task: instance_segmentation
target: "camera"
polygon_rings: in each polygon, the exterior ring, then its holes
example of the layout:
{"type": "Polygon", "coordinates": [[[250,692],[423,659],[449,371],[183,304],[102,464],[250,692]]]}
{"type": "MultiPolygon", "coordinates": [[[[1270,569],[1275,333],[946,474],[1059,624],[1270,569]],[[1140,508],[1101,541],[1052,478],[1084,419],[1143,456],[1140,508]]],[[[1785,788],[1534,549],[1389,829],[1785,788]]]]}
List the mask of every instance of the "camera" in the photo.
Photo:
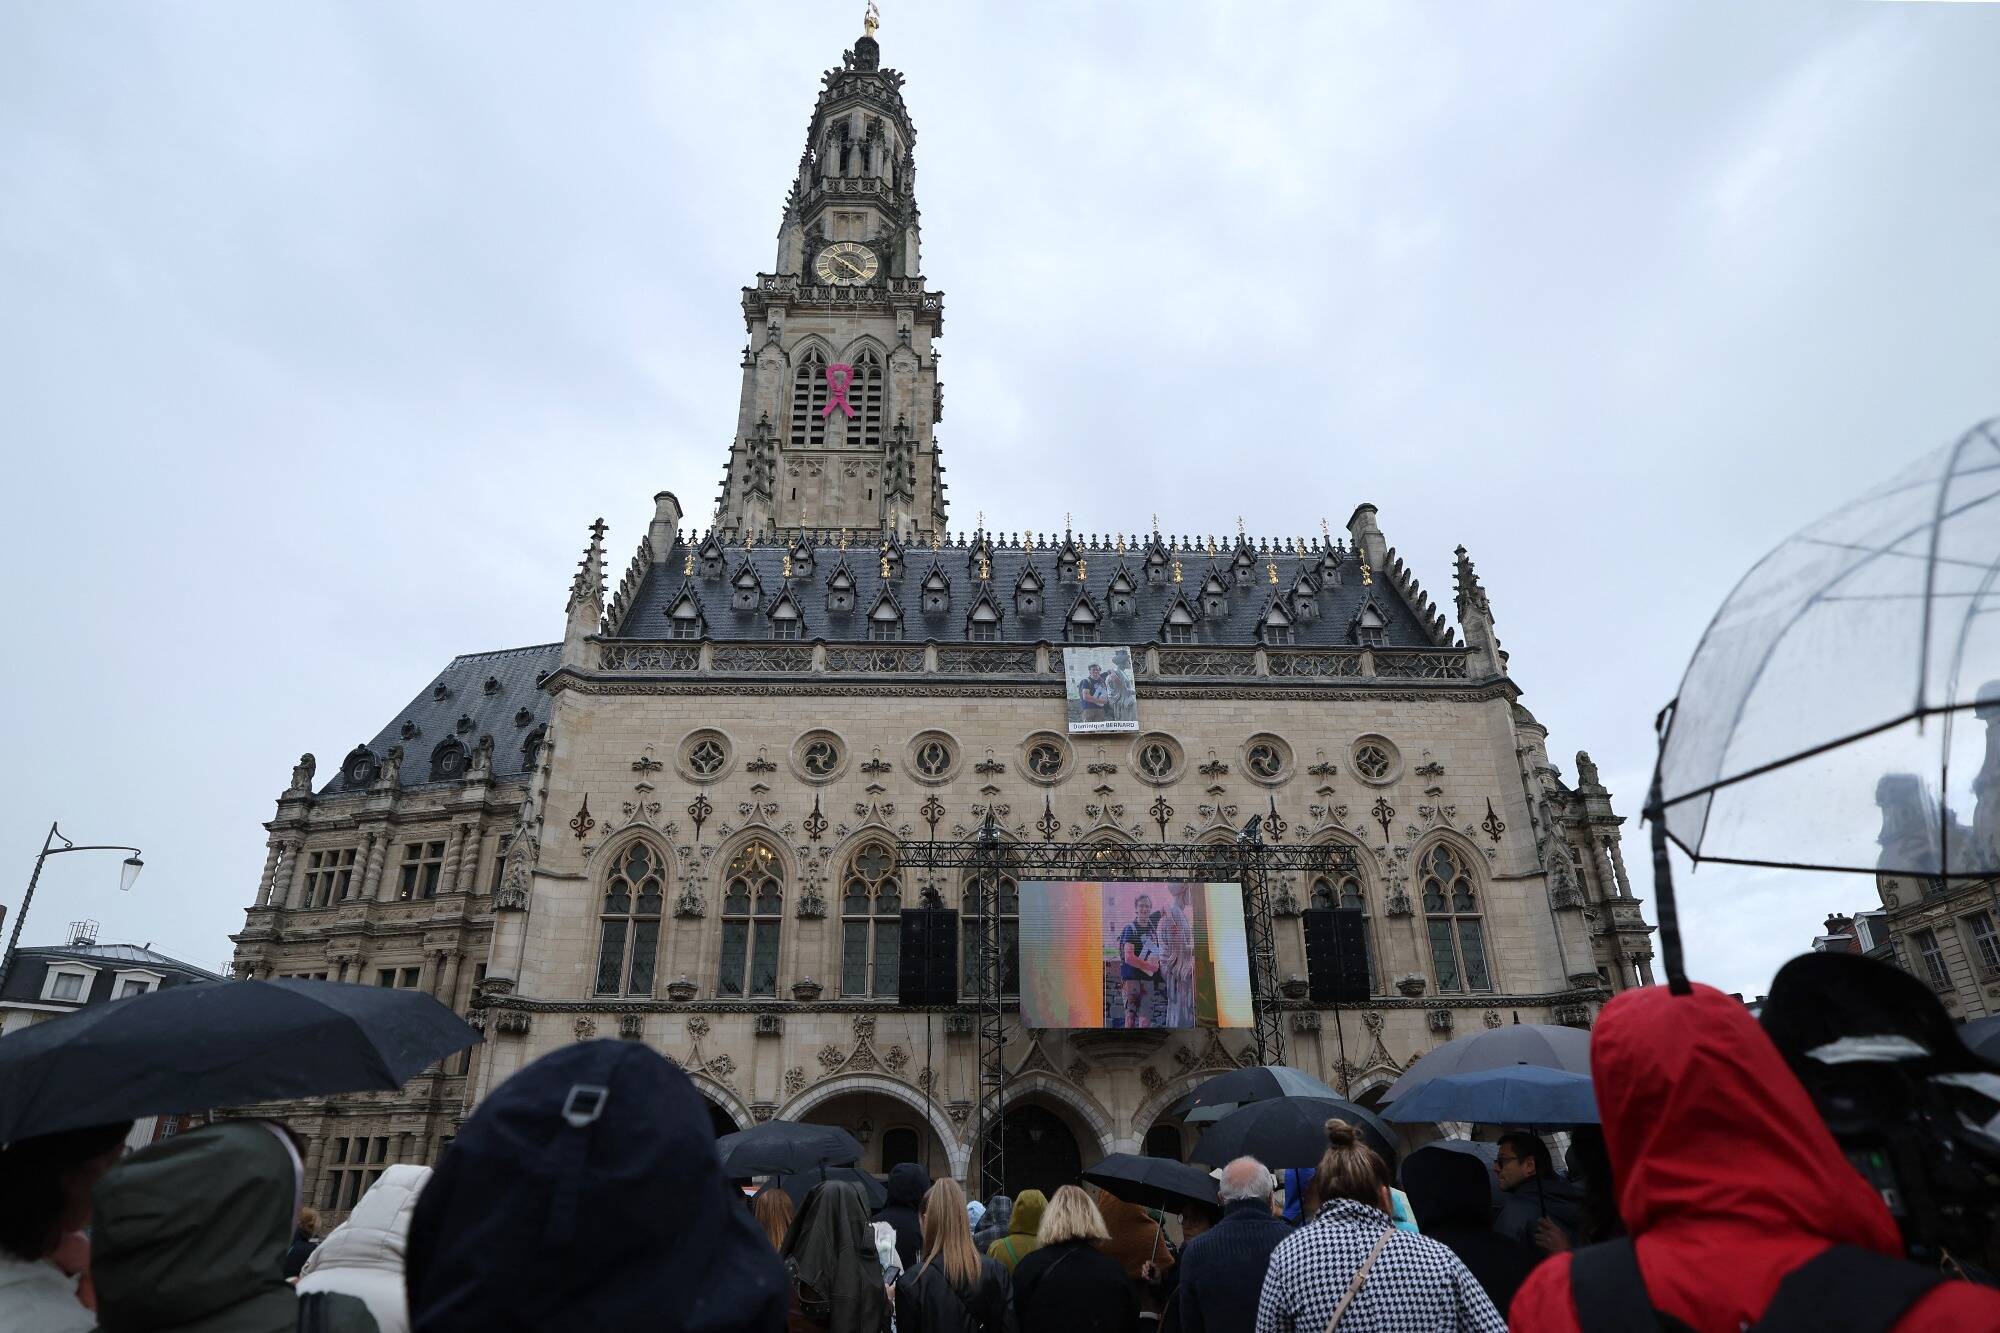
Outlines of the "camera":
{"type": "Polygon", "coordinates": [[[1877,1190],[1901,1230],[1909,1260],[1994,1285],[2000,1269],[2000,1070],[1968,1051],[1939,1001],[1920,981],[1895,967],[1856,955],[1825,952],[1796,957],[1777,974],[1760,1020],[1853,1167],[1877,1190]]]}

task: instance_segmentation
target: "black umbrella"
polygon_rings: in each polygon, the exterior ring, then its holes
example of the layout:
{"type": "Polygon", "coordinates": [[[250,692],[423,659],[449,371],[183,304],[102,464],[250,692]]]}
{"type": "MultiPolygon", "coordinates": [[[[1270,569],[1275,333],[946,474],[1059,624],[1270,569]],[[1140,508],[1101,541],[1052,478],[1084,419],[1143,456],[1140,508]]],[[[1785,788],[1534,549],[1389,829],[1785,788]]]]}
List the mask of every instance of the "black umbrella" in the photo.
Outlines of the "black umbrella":
{"type": "Polygon", "coordinates": [[[1080,1174],[1082,1180],[1105,1188],[1121,1199],[1139,1206],[1179,1212],[1190,1201],[1219,1207],[1217,1183],[1205,1170],[1169,1159],[1124,1153],[1111,1153],[1080,1174]]]}
{"type": "Polygon", "coordinates": [[[1965,1047],[1989,1063],[2000,1064],[2000,1016],[1991,1016],[1966,1023],[1959,1030],[1958,1034],[1965,1047]]]}
{"type": "Polygon", "coordinates": [[[822,1167],[854,1165],[862,1154],[862,1147],[852,1135],[839,1127],[773,1120],[716,1139],[716,1149],[726,1177],[745,1180],[757,1176],[803,1172],[822,1167]]]}
{"type": "Polygon", "coordinates": [[[424,1068],[481,1040],[479,1033],[431,996],[416,991],[319,981],[277,980],[189,984],[95,1005],[0,1038],[0,1142],[110,1121],[366,1090],[396,1090],[424,1068]]]}
{"type": "Polygon", "coordinates": [[[807,1193],[815,1186],[825,1181],[844,1181],[861,1187],[869,1213],[877,1212],[886,1204],[888,1196],[886,1185],[872,1175],[853,1166],[830,1166],[783,1175],[778,1178],[778,1186],[797,1204],[802,1204],[807,1193]]]}
{"type": "Polygon", "coordinates": [[[1274,1170],[1317,1165],[1326,1148],[1325,1120],[1337,1117],[1356,1127],[1363,1142],[1374,1149],[1393,1170],[1397,1160],[1396,1134],[1376,1113],[1341,1099],[1285,1097],[1252,1104],[1237,1110],[1209,1127],[1198,1142],[1189,1160],[1208,1166],[1221,1166],[1239,1156],[1252,1156],[1274,1170]]]}
{"type": "Polygon", "coordinates": [[[1289,1066],[1252,1066],[1219,1074],[1205,1081],[1166,1110],[1163,1115],[1172,1118],[1184,1117],[1195,1109],[1220,1105],[1244,1105],[1281,1097],[1300,1096],[1337,1098],[1337,1092],[1321,1080],[1289,1066]]]}

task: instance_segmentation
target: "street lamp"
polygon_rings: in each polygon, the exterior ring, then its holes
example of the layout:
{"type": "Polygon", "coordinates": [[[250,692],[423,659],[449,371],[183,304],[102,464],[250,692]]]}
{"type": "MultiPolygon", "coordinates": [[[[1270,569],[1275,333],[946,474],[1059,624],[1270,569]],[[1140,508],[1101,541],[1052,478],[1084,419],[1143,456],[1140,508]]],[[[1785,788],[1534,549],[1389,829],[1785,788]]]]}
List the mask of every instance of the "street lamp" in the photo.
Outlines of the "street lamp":
{"type": "Polygon", "coordinates": [[[15,919],[4,956],[0,956],[0,988],[4,985],[11,968],[19,938],[44,862],[49,856],[63,853],[103,850],[123,850],[131,854],[121,863],[120,891],[129,891],[143,867],[139,848],[119,845],[77,845],[61,833],[56,823],[52,822],[51,828],[35,864],[23,901],[15,919]],[[64,845],[60,847],[53,846],[59,839],[64,845]]]}

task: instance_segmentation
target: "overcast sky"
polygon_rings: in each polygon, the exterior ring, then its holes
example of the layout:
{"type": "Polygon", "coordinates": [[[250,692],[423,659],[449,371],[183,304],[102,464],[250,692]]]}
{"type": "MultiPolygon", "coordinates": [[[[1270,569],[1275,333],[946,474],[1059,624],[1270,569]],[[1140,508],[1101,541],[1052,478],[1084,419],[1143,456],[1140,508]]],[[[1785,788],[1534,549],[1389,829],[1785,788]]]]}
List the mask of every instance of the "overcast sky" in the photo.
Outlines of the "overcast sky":
{"type": "MultiPolygon", "coordinates": [[[[1824,3],[991,4],[884,1],[883,61],[908,75],[930,284],[946,292],[944,445],[956,527],[1126,529],[1312,535],[1366,501],[1433,597],[1449,603],[1452,548],[1467,544],[1487,585],[1512,670],[1566,774],[1587,747],[1626,816],[1632,877],[1648,892],[1641,807],[1655,715],[1736,577],[1788,532],[1999,408],[2000,5],[1824,3]]],[[[605,516],[617,572],[664,487],[705,520],[735,422],[742,285],[772,263],[781,205],[822,73],[860,30],[854,4],[122,3],[17,0],[0,7],[0,438],[5,448],[5,682],[17,713],[0,779],[0,900],[14,907],[51,818],[79,841],[141,844],[149,869],[122,897],[112,855],[51,861],[23,942],[53,942],[72,918],[213,968],[226,959],[264,858],[262,821],[302,749],[329,771],[458,653],[555,640],[586,524],[605,516]]],[[[1830,911],[1872,903],[1873,883],[1708,869],[1682,881],[1691,971],[1728,989],[1757,993],[1830,911]]]]}

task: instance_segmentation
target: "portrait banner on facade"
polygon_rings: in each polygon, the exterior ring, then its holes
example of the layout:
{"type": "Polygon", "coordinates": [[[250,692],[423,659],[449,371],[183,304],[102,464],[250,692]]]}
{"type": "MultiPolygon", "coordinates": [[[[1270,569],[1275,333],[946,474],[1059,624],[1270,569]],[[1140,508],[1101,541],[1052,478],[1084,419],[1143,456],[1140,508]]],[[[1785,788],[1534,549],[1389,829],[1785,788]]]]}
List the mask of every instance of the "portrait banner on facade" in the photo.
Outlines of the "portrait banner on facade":
{"type": "Polygon", "coordinates": [[[1097,647],[1067,647],[1063,650],[1066,688],[1067,728],[1070,733],[1135,732],[1139,730],[1135,675],[1129,646],[1101,646],[1097,647]]]}

